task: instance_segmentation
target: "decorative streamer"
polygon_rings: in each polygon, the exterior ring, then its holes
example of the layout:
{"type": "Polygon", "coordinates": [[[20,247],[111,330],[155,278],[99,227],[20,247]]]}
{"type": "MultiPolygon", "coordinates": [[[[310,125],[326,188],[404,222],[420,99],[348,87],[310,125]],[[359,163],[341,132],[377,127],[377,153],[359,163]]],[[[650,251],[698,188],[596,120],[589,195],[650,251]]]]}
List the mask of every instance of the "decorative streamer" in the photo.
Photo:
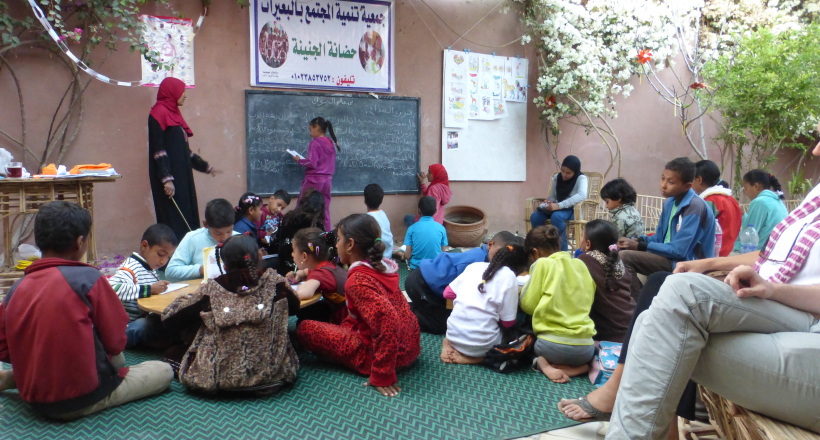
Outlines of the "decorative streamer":
{"type": "MultiPolygon", "coordinates": [[[[36,3],[36,0],[28,0],[31,6],[35,15],[42,25],[64,54],[74,62],[83,71],[96,79],[109,84],[121,86],[141,86],[150,80],[132,81],[120,81],[112,79],[95,71],[74,55],[63,41],[61,41],[59,36],[47,19],[45,14],[36,3]]],[[[192,39],[198,33],[208,9],[206,7],[193,29],[193,34],[192,39]]]]}

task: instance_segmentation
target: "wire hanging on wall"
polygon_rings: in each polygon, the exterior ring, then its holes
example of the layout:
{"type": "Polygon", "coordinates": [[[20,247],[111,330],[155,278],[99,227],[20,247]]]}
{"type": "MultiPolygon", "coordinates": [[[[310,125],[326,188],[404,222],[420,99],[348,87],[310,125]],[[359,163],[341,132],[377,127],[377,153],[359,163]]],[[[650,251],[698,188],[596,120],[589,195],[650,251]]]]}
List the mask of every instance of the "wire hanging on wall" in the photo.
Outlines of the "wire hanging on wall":
{"type": "MultiPolygon", "coordinates": [[[[55,42],[63,53],[77,65],[79,69],[96,79],[109,84],[121,86],[141,86],[151,81],[150,79],[144,79],[140,81],[121,81],[109,78],[91,69],[88,65],[73,54],[65,43],[61,41],[59,36],[49,22],[44,13],[37,4],[35,0],[28,0],[35,15],[47,32],[55,42]]],[[[195,37],[201,26],[208,9],[206,7],[194,27],[192,38],[195,37]]]]}

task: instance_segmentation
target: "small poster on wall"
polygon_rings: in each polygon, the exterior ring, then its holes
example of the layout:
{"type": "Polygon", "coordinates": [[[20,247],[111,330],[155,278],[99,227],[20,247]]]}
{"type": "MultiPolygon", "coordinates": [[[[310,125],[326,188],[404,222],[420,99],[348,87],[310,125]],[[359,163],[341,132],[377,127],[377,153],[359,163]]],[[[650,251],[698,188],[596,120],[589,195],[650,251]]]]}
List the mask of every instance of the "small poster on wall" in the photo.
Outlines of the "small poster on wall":
{"type": "Polygon", "coordinates": [[[448,131],[447,134],[447,150],[458,150],[459,148],[458,141],[459,143],[458,135],[458,131],[448,131]]]}
{"type": "Polygon", "coordinates": [[[392,0],[338,1],[331,3],[316,3],[297,1],[250,0],[251,82],[253,86],[394,93],[395,89],[394,39],[395,7],[392,0]]]}
{"type": "Polygon", "coordinates": [[[164,69],[153,70],[150,62],[141,56],[142,78],[146,87],[157,87],[167,77],[177,78],[185,82],[187,88],[195,87],[194,68],[193,31],[194,25],[193,20],[178,18],[141,15],[143,36],[150,52],[154,52],[162,63],[170,65],[169,69],[164,69]]]}

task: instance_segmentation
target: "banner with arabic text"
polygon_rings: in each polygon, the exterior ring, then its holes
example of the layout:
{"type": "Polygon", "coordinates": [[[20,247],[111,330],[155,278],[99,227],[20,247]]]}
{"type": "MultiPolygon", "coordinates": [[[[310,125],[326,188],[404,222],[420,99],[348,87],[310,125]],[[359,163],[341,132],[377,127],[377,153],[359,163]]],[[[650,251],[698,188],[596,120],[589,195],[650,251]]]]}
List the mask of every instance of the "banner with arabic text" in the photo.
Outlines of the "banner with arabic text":
{"type": "Polygon", "coordinates": [[[394,21],[395,7],[393,1],[381,0],[338,1],[331,2],[299,1],[251,0],[251,86],[395,93],[394,44],[394,21]]]}

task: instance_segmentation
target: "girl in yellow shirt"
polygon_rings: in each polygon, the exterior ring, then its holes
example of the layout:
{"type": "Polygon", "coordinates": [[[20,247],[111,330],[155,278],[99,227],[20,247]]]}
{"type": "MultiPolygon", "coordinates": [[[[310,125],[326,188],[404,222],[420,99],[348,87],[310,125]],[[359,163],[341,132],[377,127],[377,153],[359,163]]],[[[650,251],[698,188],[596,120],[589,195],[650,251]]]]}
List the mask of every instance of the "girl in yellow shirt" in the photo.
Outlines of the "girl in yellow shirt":
{"type": "Polygon", "coordinates": [[[532,364],[555,383],[567,383],[571,377],[586,373],[589,368],[588,364],[594,355],[593,337],[595,333],[594,323],[589,316],[594,297],[595,285],[584,262],[574,258],[567,252],[559,252],[559,233],[556,227],[549,225],[532,229],[525,239],[525,249],[533,263],[530,270],[530,279],[522,291],[520,305],[522,310],[533,317],[533,329],[537,337],[534,348],[537,358],[532,364]]]}

